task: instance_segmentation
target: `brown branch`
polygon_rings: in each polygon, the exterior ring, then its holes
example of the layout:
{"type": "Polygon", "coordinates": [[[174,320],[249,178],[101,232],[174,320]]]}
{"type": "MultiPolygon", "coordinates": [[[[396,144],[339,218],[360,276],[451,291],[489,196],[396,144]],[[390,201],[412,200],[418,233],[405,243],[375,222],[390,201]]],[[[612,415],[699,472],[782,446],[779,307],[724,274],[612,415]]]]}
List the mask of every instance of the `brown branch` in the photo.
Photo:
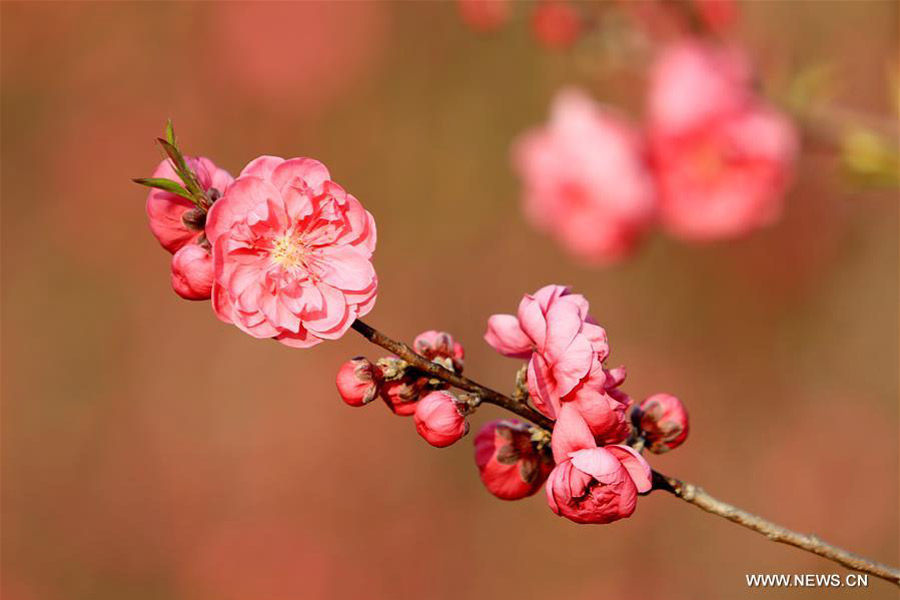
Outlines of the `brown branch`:
{"type": "MultiPolygon", "coordinates": [[[[713,514],[723,517],[742,526],[762,534],[774,541],[794,546],[833,561],[853,570],[868,573],[891,582],[900,585],[900,571],[893,568],[865,558],[824,542],[814,536],[797,533],[716,499],[697,486],[653,471],[653,488],[666,491],[685,501],[713,514]]],[[[392,339],[357,319],[351,327],[369,341],[391,352],[417,369],[455,387],[478,395],[482,402],[496,405],[508,410],[551,432],[554,422],[526,404],[515,400],[450,371],[418,354],[406,344],[392,339]]]]}
{"type": "Polygon", "coordinates": [[[900,570],[881,564],[825,542],[814,535],[801,533],[790,530],[715,498],[696,485],[653,471],[653,489],[666,491],[695,506],[764,535],[770,540],[799,548],[833,561],[853,570],[868,573],[896,584],[900,586],[900,570]]]}
{"type": "Polygon", "coordinates": [[[369,341],[387,350],[417,369],[449,384],[455,387],[478,395],[482,402],[496,405],[508,410],[548,431],[552,430],[553,422],[543,415],[523,402],[518,402],[502,394],[446,369],[418,354],[408,345],[390,338],[358,319],[353,323],[352,328],[369,341]]]}

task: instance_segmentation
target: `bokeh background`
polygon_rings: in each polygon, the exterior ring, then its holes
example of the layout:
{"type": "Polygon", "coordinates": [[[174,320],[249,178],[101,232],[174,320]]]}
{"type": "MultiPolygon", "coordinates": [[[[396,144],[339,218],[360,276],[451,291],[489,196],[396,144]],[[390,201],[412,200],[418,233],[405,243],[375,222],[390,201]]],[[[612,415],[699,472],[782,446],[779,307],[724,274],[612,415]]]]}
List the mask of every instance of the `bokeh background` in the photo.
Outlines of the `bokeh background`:
{"type": "MultiPolygon", "coordinates": [[[[593,313],[610,332],[613,364],[627,364],[632,396],[670,390],[687,401],[693,434],[684,447],[651,462],[753,512],[895,565],[898,561],[898,209],[896,190],[861,190],[848,183],[829,152],[806,152],[782,222],[742,241],[694,246],[655,237],[629,262],[601,270],[574,263],[551,241],[528,228],[519,210],[518,185],[508,165],[508,145],[516,134],[542,120],[557,87],[574,82],[638,115],[641,82],[602,74],[596,44],[567,53],[548,53],[532,41],[524,15],[494,35],[479,35],[462,25],[454,3],[2,3],[2,595],[5,600],[105,599],[254,599],[665,598],[818,597],[822,590],[747,590],[745,572],[844,573],[835,565],[731,525],[661,493],[642,499],[633,518],[608,526],[577,526],[551,514],[542,496],[506,504],[482,490],[472,458],[471,437],[446,450],[431,449],[415,433],[411,420],[395,417],[380,404],[352,411],[336,395],[332,374],[349,355],[382,355],[353,335],[306,352],[255,340],[217,321],[206,303],[183,302],[170,290],[168,257],[146,229],[143,190],[128,180],[149,174],[160,159],[152,140],[172,116],[186,152],[208,155],[234,173],[259,153],[316,156],[377,217],[380,299],[368,322],[407,342],[425,328],[446,329],[466,345],[468,375],[507,390],[518,364],[494,353],[480,340],[489,314],[513,311],[522,294],[548,283],[570,284],[590,299],[593,313]]],[[[847,107],[893,119],[885,87],[886,69],[898,53],[896,2],[755,2],[745,4],[737,35],[764,65],[829,64],[839,76],[838,100],[847,107]]],[[[836,597],[894,598],[897,590],[873,578],[867,591],[828,591],[836,597]]],[[[488,406],[474,418],[476,425],[500,413],[488,406]]]]}

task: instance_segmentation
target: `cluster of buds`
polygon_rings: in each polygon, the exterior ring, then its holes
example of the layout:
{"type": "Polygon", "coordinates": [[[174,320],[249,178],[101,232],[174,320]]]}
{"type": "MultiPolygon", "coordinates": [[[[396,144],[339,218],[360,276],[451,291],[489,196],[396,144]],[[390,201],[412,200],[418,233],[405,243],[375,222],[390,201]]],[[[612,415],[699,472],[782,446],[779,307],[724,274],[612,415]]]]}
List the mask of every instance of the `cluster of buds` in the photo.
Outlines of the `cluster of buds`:
{"type": "MultiPolygon", "coordinates": [[[[423,373],[396,357],[384,357],[373,363],[362,357],[357,357],[343,364],[338,372],[336,383],[340,397],[350,406],[363,406],[380,396],[390,410],[399,416],[413,416],[417,432],[432,445],[438,447],[449,446],[467,434],[469,426],[466,417],[478,403],[478,399],[473,397],[457,398],[446,391],[449,386],[444,382],[423,373]]],[[[450,371],[458,374],[462,372],[464,359],[464,348],[448,333],[430,330],[417,335],[412,346],[418,354],[450,371]]]]}

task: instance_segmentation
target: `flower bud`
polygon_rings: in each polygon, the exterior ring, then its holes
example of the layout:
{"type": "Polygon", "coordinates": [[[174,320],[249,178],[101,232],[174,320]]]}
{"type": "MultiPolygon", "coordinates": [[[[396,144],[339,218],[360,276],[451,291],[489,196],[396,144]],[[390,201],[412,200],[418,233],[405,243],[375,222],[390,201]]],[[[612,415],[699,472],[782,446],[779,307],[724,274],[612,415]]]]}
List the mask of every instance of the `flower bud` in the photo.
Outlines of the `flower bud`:
{"type": "Polygon", "coordinates": [[[655,453],[664,453],[682,444],[688,435],[689,429],[688,414],[682,402],[672,395],[660,393],[649,397],[642,402],[633,417],[641,431],[649,450],[655,453]]]}
{"type": "Polygon", "coordinates": [[[431,361],[436,362],[457,373],[462,373],[464,354],[463,348],[449,333],[433,330],[428,330],[418,335],[414,340],[413,347],[416,352],[431,361]]]}
{"type": "Polygon", "coordinates": [[[538,450],[531,437],[531,432],[528,426],[516,420],[495,420],[484,425],[478,433],[474,441],[475,449],[475,459],[481,479],[487,490],[496,497],[505,500],[518,500],[532,495],[539,490],[553,468],[553,461],[547,452],[538,450]]]}
{"type": "Polygon", "coordinates": [[[368,360],[362,357],[358,357],[344,363],[340,368],[337,374],[336,383],[338,391],[344,402],[351,406],[361,406],[373,401],[378,394],[380,385],[380,370],[368,360]]]}
{"type": "Polygon", "coordinates": [[[414,417],[417,432],[430,444],[436,447],[445,447],[452,444],[464,436],[468,431],[469,425],[459,407],[460,403],[449,392],[436,391],[428,394],[418,402],[414,417]]]}
{"type": "Polygon", "coordinates": [[[196,244],[188,244],[181,247],[173,256],[171,268],[171,283],[176,293],[184,299],[193,300],[206,300],[210,298],[214,274],[214,269],[212,257],[205,249],[196,244]]]}
{"type": "Polygon", "coordinates": [[[392,411],[399,416],[409,416],[415,413],[418,400],[427,380],[406,375],[397,380],[385,381],[381,390],[381,397],[392,411]]]}

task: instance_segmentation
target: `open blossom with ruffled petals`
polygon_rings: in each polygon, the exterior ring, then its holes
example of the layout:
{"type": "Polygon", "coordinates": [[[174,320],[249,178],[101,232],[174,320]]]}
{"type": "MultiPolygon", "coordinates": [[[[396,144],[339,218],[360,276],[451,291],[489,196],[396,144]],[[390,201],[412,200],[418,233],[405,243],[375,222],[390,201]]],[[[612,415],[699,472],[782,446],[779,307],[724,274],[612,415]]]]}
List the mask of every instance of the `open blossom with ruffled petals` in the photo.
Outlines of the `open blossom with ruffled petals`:
{"type": "Polygon", "coordinates": [[[553,461],[546,450],[539,450],[532,440],[530,428],[522,422],[512,419],[489,421],[479,431],[474,441],[475,449],[475,459],[482,482],[490,493],[503,500],[516,500],[531,496],[539,490],[553,468],[553,461]]]}
{"type": "Polygon", "coordinates": [[[642,435],[646,441],[648,450],[657,453],[664,453],[681,445],[685,440],[689,431],[689,423],[687,411],[682,402],[676,397],[669,394],[661,393],[650,396],[641,403],[634,416],[642,435]]]}
{"type": "Polygon", "coordinates": [[[419,354],[431,361],[436,362],[457,373],[462,373],[464,358],[464,350],[461,344],[455,340],[449,333],[433,330],[428,330],[418,335],[414,340],[413,349],[419,354]]]}
{"type": "Polygon", "coordinates": [[[461,409],[463,405],[450,393],[442,391],[436,391],[428,394],[417,403],[414,419],[417,432],[430,444],[436,447],[445,447],[454,443],[465,435],[469,429],[469,425],[461,409]]]}
{"type": "Polygon", "coordinates": [[[212,206],[206,223],[206,234],[213,248],[216,278],[213,288],[213,307],[219,318],[258,338],[273,338],[292,347],[308,347],[343,335],[355,319],[369,313],[376,299],[377,279],[371,260],[376,241],[375,221],[356,199],[333,181],[324,165],[314,159],[262,156],[248,164],[221,199],[212,206]]]}
{"type": "Polygon", "coordinates": [[[556,465],[549,477],[545,488],[550,508],[555,513],[578,523],[608,523],[630,516],[635,510],[638,493],[646,492],[651,489],[651,469],[644,459],[629,446],[617,445],[598,447],[586,423],[576,409],[570,405],[564,405],[554,429],[551,444],[556,465]]]}
{"type": "MultiPolygon", "coordinates": [[[[185,222],[185,214],[196,208],[190,200],[163,190],[154,188],[148,194],[146,209],[151,231],[163,247],[171,253],[175,253],[183,246],[196,240],[203,230],[202,222],[189,226],[185,222]]],[[[196,176],[201,187],[206,192],[210,192],[214,198],[223,193],[233,179],[228,172],[217,167],[210,159],[203,157],[185,157],[185,161],[196,176]]],[[[182,182],[167,158],[161,162],[152,174],[152,178],[162,178],[182,182]]]]}
{"type": "Polygon", "coordinates": [[[495,350],[509,357],[529,359],[528,372],[528,387],[536,407],[547,416],[554,418],[562,398],[575,390],[587,378],[592,378],[589,389],[602,389],[605,377],[602,370],[597,368],[607,356],[609,350],[605,330],[594,322],[588,314],[589,306],[583,295],[571,293],[567,287],[549,284],[533,294],[526,294],[520,303],[517,315],[493,315],[489,320],[485,339],[495,350]]]}
{"type": "Polygon", "coordinates": [[[611,110],[596,103],[582,91],[570,89],[559,93],[554,100],[550,122],[545,126],[527,133],[516,142],[513,149],[513,162],[524,183],[525,213],[535,226],[551,234],[576,256],[591,262],[610,262],[626,256],[655,217],[656,195],[639,136],[626,121],[611,110]]]}
{"type": "Polygon", "coordinates": [[[791,122],[755,94],[751,86],[752,71],[745,56],[737,50],[697,41],[687,41],[670,47],[663,52],[653,70],[649,96],[650,148],[660,196],[660,214],[663,225],[672,233],[685,239],[706,240],[739,236],[774,221],[779,216],[797,151],[797,134],[791,122]]]}
{"type": "Polygon", "coordinates": [[[362,406],[374,400],[380,390],[381,378],[380,368],[363,357],[358,357],[344,363],[338,371],[336,379],[337,388],[342,399],[350,406],[362,406]]]}
{"type": "Polygon", "coordinates": [[[190,300],[205,300],[210,298],[214,275],[214,270],[212,257],[207,249],[195,243],[190,243],[183,246],[173,255],[171,267],[172,271],[171,280],[173,288],[180,297],[190,300]]]}

